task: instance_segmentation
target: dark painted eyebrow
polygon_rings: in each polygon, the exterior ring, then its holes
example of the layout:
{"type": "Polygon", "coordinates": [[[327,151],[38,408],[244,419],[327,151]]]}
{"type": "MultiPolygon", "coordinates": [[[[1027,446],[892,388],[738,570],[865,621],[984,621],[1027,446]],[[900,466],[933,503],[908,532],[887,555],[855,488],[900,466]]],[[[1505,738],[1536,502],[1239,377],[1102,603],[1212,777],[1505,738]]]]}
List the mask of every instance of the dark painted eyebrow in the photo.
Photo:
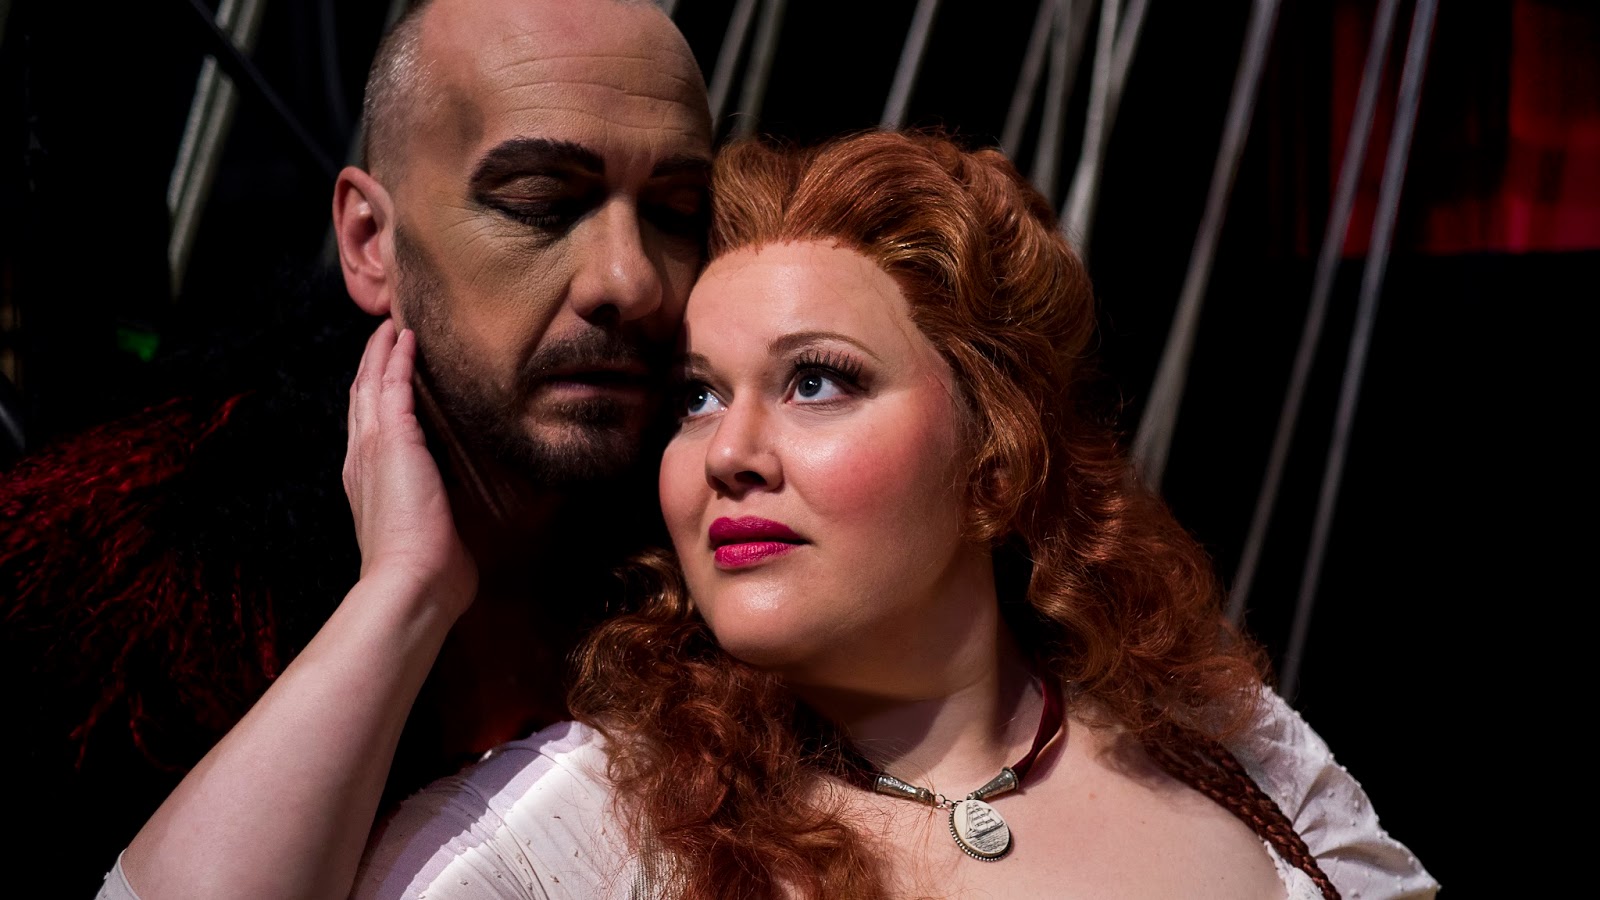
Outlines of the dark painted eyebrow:
{"type": "MultiPolygon", "coordinates": [[[[534,171],[557,169],[575,169],[589,175],[602,176],[605,172],[605,159],[593,150],[575,142],[541,138],[514,138],[500,143],[485,153],[478,162],[471,179],[474,185],[489,185],[534,171]]],[[[711,159],[700,155],[682,154],[666,158],[655,165],[651,173],[651,179],[682,177],[686,176],[704,181],[710,180],[711,159]]]]}
{"type": "Polygon", "coordinates": [[[577,169],[596,176],[604,174],[605,167],[603,158],[592,150],[574,142],[537,138],[514,138],[503,142],[490,149],[479,160],[470,181],[476,185],[490,185],[532,171],[556,169],[577,169]]]}

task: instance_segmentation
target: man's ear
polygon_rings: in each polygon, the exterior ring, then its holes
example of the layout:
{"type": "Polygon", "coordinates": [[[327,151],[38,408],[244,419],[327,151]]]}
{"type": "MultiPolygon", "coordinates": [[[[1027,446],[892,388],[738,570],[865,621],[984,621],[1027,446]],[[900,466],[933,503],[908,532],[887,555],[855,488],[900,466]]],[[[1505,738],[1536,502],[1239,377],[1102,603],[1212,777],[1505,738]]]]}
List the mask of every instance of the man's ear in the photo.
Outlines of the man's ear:
{"type": "Polygon", "coordinates": [[[333,195],[333,220],[341,267],[348,292],[360,308],[371,315],[384,316],[391,314],[394,305],[395,279],[392,230],[394,226],[393,204],[387,190],[365,170],[347,166],[338,174],[333,195]]]}

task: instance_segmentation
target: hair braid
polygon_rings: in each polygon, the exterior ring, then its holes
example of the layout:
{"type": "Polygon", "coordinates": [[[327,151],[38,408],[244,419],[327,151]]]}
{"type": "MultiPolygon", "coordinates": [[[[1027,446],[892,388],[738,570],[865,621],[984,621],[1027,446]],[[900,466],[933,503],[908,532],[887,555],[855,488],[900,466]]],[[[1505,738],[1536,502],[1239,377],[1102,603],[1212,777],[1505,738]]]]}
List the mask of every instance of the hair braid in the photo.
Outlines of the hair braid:
{"type": "Polygon", "coordinates": [[[1340,895],[1282,809],[1249,775],[1233,754],[1221,744],[1195,731],[1170,727],[1156,730],[1165,734],[1150,734],[1144,741],[1146,749],[1163,769],[1213,800],[1244,822],[1287,861],[1307,874],[1328,900],[1339,900],[1340,895]]]}

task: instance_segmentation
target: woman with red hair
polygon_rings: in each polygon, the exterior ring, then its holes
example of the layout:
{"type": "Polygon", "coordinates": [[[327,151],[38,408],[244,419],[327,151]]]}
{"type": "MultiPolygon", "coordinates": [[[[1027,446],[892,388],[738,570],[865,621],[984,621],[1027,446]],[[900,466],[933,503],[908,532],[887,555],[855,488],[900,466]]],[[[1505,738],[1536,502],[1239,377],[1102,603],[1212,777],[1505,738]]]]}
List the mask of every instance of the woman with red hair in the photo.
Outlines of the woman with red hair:
{"type": "MultiPolygon", "coordinates": [[[[1157,497],[1138,483],[1096,387],[1092,286],[1045,202],[996,150],[968,151],[939,136],[868,132],[800,150],[742,141],[723,151],[715,165],[710,260],[686,307],[678,428],[664,452],[658,487],[672,546],[631,569],[636,602],[593,633],[576,658],[570,722],[510,744],[411,798],[372,835],[354,890],[358,897],[1183,897],[1198,898],[1433,897],[1437,883],[1380,825],[1364,793],[1307,725],[1270,690],[1260,647],[1227,624],[1210,561],[1157,497]]],[[[352,495],[369,578],[415,558],[418,524],[386,515],[382,488],[417,457],[352,447],[352,495]]],[[[357,377],[356,409],[404,424],[412,339],[380,330],[357,377]]],[[[457,554],[433,553],[438,566],[471,565],[457,554]]]]}
{"type": "Polygon", "coordinates": [[[1430,896],[1437,887],[1404,848],[1383,835],[1362,792],[1302,721],[1265,687],[1261,650],[1227,625],[1210,562],[1155,495],[1141,487],[1094,396],[1095,311],[1090,282],[1044,201],[997,151],[966,152],[942,137],[873,132],[798,151],[747,141],[724,150],[715,166],[710,261],[686,308],[681,419],[660,466],[661,505],[676,550],[639,563],[638,607],[605,623],[581,651],[571,705],[578,722],[522,743],[416,798],[379,832],[357,890],[361,896],[501,896],[479,888],[523,874],[528,855],[547,894],[574,880],[579,894],[715,897],[1036,896],[1241,897],[1430,896]],[[577,809],[575,861],[548,823],[577,809]]]}

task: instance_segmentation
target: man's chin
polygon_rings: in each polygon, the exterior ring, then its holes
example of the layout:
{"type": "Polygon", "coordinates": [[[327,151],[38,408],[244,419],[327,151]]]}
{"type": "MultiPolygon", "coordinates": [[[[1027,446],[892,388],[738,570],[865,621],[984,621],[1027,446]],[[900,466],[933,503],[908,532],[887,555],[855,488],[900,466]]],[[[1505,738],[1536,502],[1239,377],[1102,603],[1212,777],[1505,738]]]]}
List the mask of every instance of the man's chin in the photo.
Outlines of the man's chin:
{"type": "Polygon", "coordinates": [[[556,489],[622,477],[634,471],[639,464],[644,428],[631,422],[594,423],[588,422],[525,422],[518,439],[506,443],[499,454],[501,462],[518,470],[536,485],[556,489]]]}

